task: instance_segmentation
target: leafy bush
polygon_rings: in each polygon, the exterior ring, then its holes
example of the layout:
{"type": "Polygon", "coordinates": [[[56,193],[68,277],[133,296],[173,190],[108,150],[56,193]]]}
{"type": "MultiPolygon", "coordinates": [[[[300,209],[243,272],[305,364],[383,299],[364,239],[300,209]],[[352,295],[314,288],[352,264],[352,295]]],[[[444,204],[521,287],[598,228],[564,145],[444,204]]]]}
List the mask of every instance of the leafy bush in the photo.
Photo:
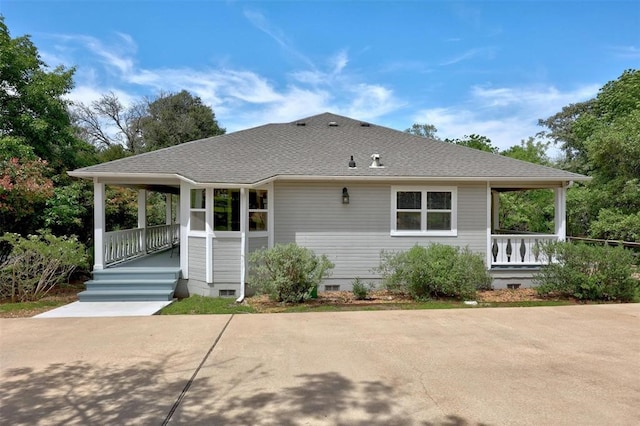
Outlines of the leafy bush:
{"type": "Polygon", "coordinates": [[[368,297],[369,291],[373,288],[373,284],[364,282],[359,278],[356,277],[352,283],[352,290],[354,297],[358,300],[366,300],[368,297]]]}
{"type": "Polygon", "coordinates": [[[250,283],[259,293],[268,294],[271,299],[281,302],[298,303],[308,299],[323,279],[327,277],[334,266],[325,255],[318,257],[309,249],[298,246],[294,243],[284,245],[280,243],[270,249],[258,250],[249,257],[250,267],[250,283]]]}
{"type": "Polygon", "coordinates": [[[76,268],[86,266],[86,255],[84,246],[74,238],[58,237],[42,231],[37,235],[30,235],[25,238],[15,234],[5,234],[1,239],[9,242],[13,247],[8,259],[2,266],[0,270],[0,297],[9,298],[13,301],[30,301],[42,298],[53,288],[58,284],[64,282],[76,268]]]}
{"type": "Polygon", "coordinates": [[[632,277],[632,253],[620,247],[596,246],[556,242],[543,245],[541,249],[541,253],[546,262],[534,279],[538,286],[537,291],[542,295],[547,295],[551,293],[574,297],[581,300],[608,300],[631,301],[637,298],[640,292],[640,283],[632,277]]]}
{"type": "Polygon", "coordinates": [[[388,289],[408,294],[417,300],[441,297],[450,297],[462,299],[474,297],[476,290],[491,288],[492,279],[487,270],[481,255],[473,253],[467,248],[461,249],[456,247],[439,244],[433,244],[426,247],[416,245],[407,251],[397,253],[381,252],[381,263],[377,270],[382,273],[385,285],[388,289]]]}

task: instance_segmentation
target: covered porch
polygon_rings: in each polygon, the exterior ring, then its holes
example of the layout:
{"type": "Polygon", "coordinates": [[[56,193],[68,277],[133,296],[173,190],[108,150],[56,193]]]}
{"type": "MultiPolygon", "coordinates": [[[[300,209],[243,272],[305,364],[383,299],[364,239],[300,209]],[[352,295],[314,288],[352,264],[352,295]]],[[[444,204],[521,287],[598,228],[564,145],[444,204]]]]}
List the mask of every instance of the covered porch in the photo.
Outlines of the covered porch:
{"type": "Polygon", "coordinates": [[[530,184],[519,187],[491,185],[488,197],[488,229],[487,264],[492,269],[517,268],[531,268],[536,269],[545,262],[540,253],[541,246],[549,242],[566,240],[566,190],[570,183],[564,182],[559,184],[551,185],[530,184]],[[543,233],[509,229],[505,229],[501,226],[500,219],[501,208],[500,203],[500,194],[518,191],[538,190],[543,189],[553,191],[553,232],[543,233]]]}

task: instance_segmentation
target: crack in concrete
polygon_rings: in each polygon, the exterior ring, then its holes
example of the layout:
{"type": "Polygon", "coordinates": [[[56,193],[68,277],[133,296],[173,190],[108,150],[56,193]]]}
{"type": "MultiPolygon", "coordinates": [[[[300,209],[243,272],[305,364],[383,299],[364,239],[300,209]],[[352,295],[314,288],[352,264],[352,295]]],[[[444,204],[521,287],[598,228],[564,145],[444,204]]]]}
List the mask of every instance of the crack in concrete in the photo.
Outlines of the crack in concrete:
{"type": "Polygon", "coordinates": [[[169,422],[175,412],[182,402],[198,374],[226,330],[229,324],[235,315],[236,314],[232,314],[215,340],[196,369],[178,397],[162,424],[164,426],[168,425],[169,422]]]}

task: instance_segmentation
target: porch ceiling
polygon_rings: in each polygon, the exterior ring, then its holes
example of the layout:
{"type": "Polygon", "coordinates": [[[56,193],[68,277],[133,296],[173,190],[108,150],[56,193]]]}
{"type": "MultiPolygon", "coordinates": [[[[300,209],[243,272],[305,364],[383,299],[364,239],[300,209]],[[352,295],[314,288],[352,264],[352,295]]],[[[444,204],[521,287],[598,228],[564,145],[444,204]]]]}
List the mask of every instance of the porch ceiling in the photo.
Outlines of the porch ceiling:
{"type": "Polygon", "coordinates": [[[112,184],[114,185],[129,188],[140,190],[143,189],[149,191],[164,193],[169,193],[175,195],[180,195],[180,186],[160,185],[138,184],[112,184]]]}

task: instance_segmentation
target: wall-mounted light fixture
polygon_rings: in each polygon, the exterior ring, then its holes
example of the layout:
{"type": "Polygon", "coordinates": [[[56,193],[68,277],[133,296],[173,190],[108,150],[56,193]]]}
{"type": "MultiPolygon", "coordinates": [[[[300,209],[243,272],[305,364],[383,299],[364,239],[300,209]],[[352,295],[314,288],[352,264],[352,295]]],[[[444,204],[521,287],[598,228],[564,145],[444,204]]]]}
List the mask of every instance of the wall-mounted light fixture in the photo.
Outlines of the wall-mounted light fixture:
{"type": "Polygon", "coordinates": [[[348,191],[346,187],[344,187],[342,191],[342,203],[345,204],[349,204],[349,199],[350,197],[348,191]]]}

